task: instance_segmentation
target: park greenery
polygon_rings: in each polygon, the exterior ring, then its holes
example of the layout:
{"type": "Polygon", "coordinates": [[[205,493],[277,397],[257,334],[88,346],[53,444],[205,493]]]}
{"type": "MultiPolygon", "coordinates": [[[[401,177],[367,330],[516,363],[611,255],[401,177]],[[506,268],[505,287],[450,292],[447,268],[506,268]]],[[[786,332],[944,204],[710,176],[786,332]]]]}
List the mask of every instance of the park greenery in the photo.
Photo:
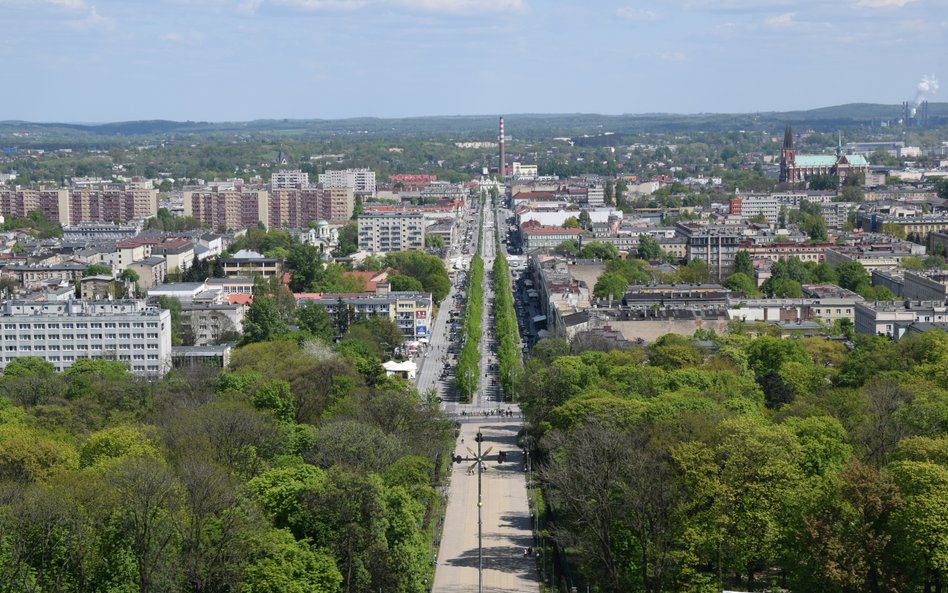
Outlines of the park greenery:
{"type": "Polygon", "coordinates": [[[442,498],[436,492],[454,430],[437,409],[401,379],[387,379],[364,341],[376,328],[370,328],[330,348],[327,342],[297,334],[237,348],[227,369],[202,368],[171,372],[162,379],[134,377],[122,362],[82,359],[61,374],[39,357],[26,357],[10,362],[0,380],[0,590],[14,592],[93,591],[319,593],[393,591],[423,593],[432,581],[432,540],[442,498]]]}
{"type": "Polygon", "coordinates": [[[42,210],[32,210],[24,217],[10,216],[6,216],[2,226],[2,230],[7,231],[11,231],[21,229],[26,229],[29,234],[39,239],[55,238],[63,236],[62,227],[59,222],[49,221],[42,210]]]}
{"type": "Polygon", "coordinates": [[[481,357],[480,342],[483,330],[484,282],[484,263],[481,254],[481,237],[483,230],[484,211],[487,203],[482,203],[480,221],[477,232],[477,247],[468,271],[467,281],[460,333],[461,347],[455,368],[455,385],[461,402],[470,402],[477,391],[480,383],[480,361],[481,357]]]}
{"type": "Polygon", "coordinates": [[[500,224],[495,226],[496,255],[493,264],[494,297],[494,333],[497,343],[497,354],[499,369],[499,380],[506,400],[515,399],[515,388],[522,369],[522,359],[519,347],[519,330],[514,305],[509,267],[500,241],[500,224]]]}
{"type": "Polygon", "coordinates": [[[542,535],[556,544],[545,553],[556,560],[560,586],[614,593],[681,591],[710,592],[726,589],[847,592],[931,592],[943,588],[948,550],[948,402],[948,334],[935,330],[893,342],[881,337],[858,336],[851,350],[841,341],[816,337],[784,339],[768,335],[753,337],[738,323],[725,337],[703,332],[701,341],[671,334],[648,346],[617,349],[608,345],[545,339],[534,348],[519,383],[518,397],[528,423],[526,442],[540,467],[542,535]]]}

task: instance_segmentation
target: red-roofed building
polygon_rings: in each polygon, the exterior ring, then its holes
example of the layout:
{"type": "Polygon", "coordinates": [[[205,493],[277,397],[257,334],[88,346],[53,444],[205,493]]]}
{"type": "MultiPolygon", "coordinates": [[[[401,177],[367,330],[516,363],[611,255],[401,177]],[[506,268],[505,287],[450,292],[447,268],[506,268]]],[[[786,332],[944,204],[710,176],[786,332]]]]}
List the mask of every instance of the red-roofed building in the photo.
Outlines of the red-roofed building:
{"type": "Polygon", "coordinates": [[[377,271],[358,271],[344,272],[344,276],[351,278],[360,278],[364,283],[366,292],[376,292],[378,283],[387,281],[389,273],[389,270],[377,271]]]}
{"type": "Polygon", "coordinates": [[[227,302],[230,304],[236,304],[247,305],[252,304],[253,300],[253,293],[232,293],[227,295],[227,302]]]}

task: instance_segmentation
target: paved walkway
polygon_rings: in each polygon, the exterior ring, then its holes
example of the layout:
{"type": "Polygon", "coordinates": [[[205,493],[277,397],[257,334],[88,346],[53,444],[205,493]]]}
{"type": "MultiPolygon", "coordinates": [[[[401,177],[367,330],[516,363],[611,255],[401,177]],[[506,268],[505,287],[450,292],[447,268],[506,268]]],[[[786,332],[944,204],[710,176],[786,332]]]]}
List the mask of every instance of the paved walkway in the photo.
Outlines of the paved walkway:
{"type": "MultiPolygon", "coordinates": [[[[488,337],[493,321],[488,312],[493,307],[494,293],[488,279],[495,251],[493,224],[494,212],[488,207],[481,237],[485,262],[485,287],[484,330],[481,345],[481,386],[472,404],[445,403],[444,408],[463,426],[454,451],[465,457],[474,457],[468,450],[476,452],[475,436],[480,429],[484,437],[483,452],[492,447],[486,462],[488,470],[482,474],[483,591],[491,593],[540,593],[535,558],[523,555],[526,548],[533,546],[532,524],[527,496],[524,460],[516,439],[522,423],[518,406],[490,400],[500,392],[491,388],[498,377],[489,365],[497,361],[490,351],[493,339],[488,337]],[[478,416],[471,413],[477,410],[511,410],[514,416],[478,416]],[[507,462],[497,463],[497,454],[502,450],[507,452],[507,462]],[[468,414],[459,417],[461,410],[468,414]]],[[[478,592],[478,538],[477,475],[468,475],[472,462],[466,461],[452,466],[451,482],[433,589],[434,593],[478,592]]]]}
{"type": "MultiPolygon", "coordinates": [[[[524,550],[533,545],[531,519],[527,497],[523,457],[515,441],[521,422],[516,417],[503,420],[492,418],[464,418],[456,452],[464,456],[470,456],[467,447],[476,452],[475,436],[479,427],[484,437],[483,450],[493,447],[486,464],[489,469],[482,474],[483,528],[483,591],[493,593],[539,593],[535,558],[524,556],[524,550]],[[497,464],[497,452],[506,450],[508,462],[497,464]]],[[[434,593],[477,592],[478,579],[477,506],[477,475],[468,475],[471,461],[453,465],[449,497],[433,589],[434,593]]]]}

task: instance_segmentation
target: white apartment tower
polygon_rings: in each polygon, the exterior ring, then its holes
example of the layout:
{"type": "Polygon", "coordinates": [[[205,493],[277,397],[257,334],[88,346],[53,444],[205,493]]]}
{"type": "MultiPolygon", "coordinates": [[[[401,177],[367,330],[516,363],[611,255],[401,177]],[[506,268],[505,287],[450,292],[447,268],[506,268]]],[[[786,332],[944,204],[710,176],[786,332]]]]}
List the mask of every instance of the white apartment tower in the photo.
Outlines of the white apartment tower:
{"type": "Polygon", "coordinates": [[[298,169],[296,170],[281,170],[274,172],[271,178],[270,186],[271,190],[279,189],[300,188],[305,188],[309,186],[309,174],[298,169]]]}
{"type": "Polygon", "coordinates": [[[358,242],[359,250],[374,253],[383,253],[407,250],[424,250],[424,233],[426,226],[423,214],[419,212],[393,212],[391,213],[372,213],[360,215],[358,219],[358,242]]]}
{"type": "Polygon", "coordinates": [[[376,193],[376,179],[375,172],[368,169],[361,169],[332,170],[319,174],[318,181],[326,189],[336,188],[351,187],[357,195],[365,195],[374,197],[376,193]]]}

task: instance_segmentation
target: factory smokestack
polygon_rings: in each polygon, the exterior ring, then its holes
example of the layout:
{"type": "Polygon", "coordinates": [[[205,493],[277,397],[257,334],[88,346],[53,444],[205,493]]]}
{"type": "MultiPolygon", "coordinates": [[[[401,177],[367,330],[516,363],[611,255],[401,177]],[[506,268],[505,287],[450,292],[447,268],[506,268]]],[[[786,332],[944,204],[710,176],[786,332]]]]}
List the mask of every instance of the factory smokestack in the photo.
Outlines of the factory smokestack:
{"type": "Polygon", "coordinates": [[[501,177],[505,177],[507,172],[506,166],[505,147],[504,119],[502,115],[499,119],[499,161],[498,172],[501,177]]]}
{"type": "Polygon", "coordinates": [[[911,108],[910,117],[914,118],[916,116],[918,107],[920,106],[927,96],[937,93],[939,86],[937,79],[933,76],[924,76],[917,85],[916,94],[914,101],[914,105],[911,108]]]}

